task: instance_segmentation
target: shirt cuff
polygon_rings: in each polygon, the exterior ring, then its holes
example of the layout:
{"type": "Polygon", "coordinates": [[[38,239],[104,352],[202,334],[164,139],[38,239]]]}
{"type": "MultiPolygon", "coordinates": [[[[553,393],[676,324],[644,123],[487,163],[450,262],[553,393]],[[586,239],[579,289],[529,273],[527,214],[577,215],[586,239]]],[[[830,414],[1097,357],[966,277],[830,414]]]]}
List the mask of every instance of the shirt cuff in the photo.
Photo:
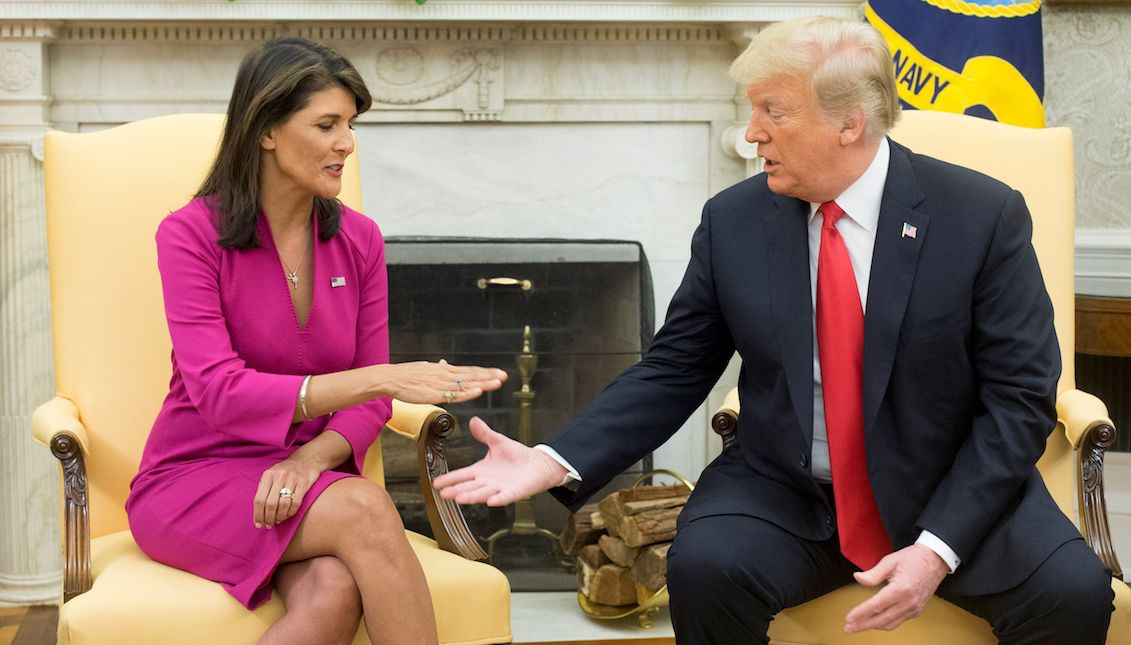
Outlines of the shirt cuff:
{"type": "Polygon", "coordinates": [[[937,554],[944,562],[948,567],[952,575],[961,563],[961,559],[957,555],[948,545],[929,531],[923,530],[916,541],[916,544],[922,544],[937,554]]]}
{"type": "Polygon", "coordinates": [[[534,448],[543,452],[549,456],[555,461],[565,468],[567,472],[558,486],[565,486],[573,482],[580,482],[582,478],[579,474],[557,451],[545,444],[537,444],[534,448]]]}

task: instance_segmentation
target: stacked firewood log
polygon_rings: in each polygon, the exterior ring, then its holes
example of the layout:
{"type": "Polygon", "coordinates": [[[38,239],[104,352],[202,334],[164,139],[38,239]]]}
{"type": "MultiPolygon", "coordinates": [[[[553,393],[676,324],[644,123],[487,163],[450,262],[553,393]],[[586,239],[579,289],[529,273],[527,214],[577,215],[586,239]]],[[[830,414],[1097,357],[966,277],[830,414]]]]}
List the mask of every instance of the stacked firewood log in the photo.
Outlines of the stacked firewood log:
{"type": "Polygon", "coordinates": [[[568,555],[576,556],[579,589],[591,603],[613,606],[642,604],[666,584],[666,555],[676,532],[676,519],[690,495],[690,489],[684,484],[666,486],[643,486],[616,491],[598,502],[588,504],[575,512],[560,536],[562,549],[568,555]]]}

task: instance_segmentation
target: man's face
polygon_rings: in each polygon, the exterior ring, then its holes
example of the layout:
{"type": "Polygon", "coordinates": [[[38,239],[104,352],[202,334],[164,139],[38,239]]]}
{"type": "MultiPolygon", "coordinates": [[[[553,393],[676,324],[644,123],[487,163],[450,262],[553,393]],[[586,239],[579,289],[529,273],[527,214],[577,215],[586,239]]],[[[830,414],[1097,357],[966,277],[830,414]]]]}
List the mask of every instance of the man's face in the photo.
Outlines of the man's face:
{"type": "Polygon", "coordinates": [[[822,202],[834,199],[844,187],[842,128],[823,119],[806,78],[779,76],[749,85],[746,92],[753,109],[745,135],[748,142],[758,143],[758,155],[763,158],[769,188],[775,193],[813,202],[822,202]]]}

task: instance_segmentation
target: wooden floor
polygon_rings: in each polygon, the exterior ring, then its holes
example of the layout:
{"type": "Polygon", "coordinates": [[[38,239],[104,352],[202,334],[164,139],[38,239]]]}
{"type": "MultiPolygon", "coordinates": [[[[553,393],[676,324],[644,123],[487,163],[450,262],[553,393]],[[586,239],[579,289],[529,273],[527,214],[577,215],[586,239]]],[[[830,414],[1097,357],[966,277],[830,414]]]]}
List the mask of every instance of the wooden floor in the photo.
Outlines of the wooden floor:
{"type": "Polygon", "coordinates": [[[0,645],[53,645],[56,641],[56,626],[58,613],[56,606],[37,606],[33,607],[0,607],[0,645]]]}

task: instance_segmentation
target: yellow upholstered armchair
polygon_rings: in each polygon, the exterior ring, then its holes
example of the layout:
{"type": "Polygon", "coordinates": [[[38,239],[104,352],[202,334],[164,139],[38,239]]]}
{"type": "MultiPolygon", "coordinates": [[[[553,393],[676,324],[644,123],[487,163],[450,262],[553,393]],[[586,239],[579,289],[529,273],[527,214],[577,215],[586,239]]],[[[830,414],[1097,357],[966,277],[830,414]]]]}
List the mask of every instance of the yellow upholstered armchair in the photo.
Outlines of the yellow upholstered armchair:
{"type": "MultiPolygon", "coordinates": [[[[1057,424],[1038,467],[1061,510],[1077,521],[1082,534],[1114,575],[1115,608],[1107,640],[1108,644],[1131,644],[1131,590],[1121,581],[1122,573],[1111,544],[1103,487],[1103,452],[1115,442],[1115,431],[1104,404],[1097,398],[1074,388],[1074,233],[1075,219],[1072,133],[1066,128],[1028,129],[960,115],[937,112],[906,111],[892,138],[918,152],[981,171],[1014,187],[1024,195],[1034,221],[1033,241],[1055,312],[1055,326],[1062,353],[1063,370],[1058,389],[1057,424]]],[[[819,644],[863,643],[869,645],[976,645],[997,643],[987,623],[940,599],[933,599],[922,616],[889,633],[872,632],[851,636],[843,633],[843,619],[849,610],[875,592],[857,585],[851,585],[781,614],[771,623],[770,636],[778,644],[819,644]]],[[[737,391],[732,391],[711,422],[726,444],[733,441],[739,409],[737,391]]]]}
{"type": "MultiPolygon", "coordinates": [[[[250,613],[215,583],[149,560],[137,547],[129,531],[124,503],[152,422],[165,395],[170,376],[170,343],[164,317],[153,233],[163,216],[187,202],[207,172],[218,145],[223,115],[175,115],[145,120],[92,134],[48,133],[45,160],[47,220],[57,396],[33,413],[33,434],[60,460],[63,478],[64,578],[58,635],[61,644],[252,643],[284,612],[278,597],[250,613]]],[[[455,428],[455,420],[439,407],[396,403],[387,429],[418,442],[422,488],[436,541],[410,532],[409,538],[424,568],[434,604],[441,643],[466,645],[510,642],[509,587],[505,576],[488,564],[457,506],[432,494],[431,477],[447,470],[442,442],[455,428]]],[[[360,181],[357,162],[347,163],[341,200],[360,208],[360,181]]],[[[383,482],[379,441],[368,454],[366,477],[383,482]]],[[[354,643],[369,643],[362,628],[354,643]]]]}

